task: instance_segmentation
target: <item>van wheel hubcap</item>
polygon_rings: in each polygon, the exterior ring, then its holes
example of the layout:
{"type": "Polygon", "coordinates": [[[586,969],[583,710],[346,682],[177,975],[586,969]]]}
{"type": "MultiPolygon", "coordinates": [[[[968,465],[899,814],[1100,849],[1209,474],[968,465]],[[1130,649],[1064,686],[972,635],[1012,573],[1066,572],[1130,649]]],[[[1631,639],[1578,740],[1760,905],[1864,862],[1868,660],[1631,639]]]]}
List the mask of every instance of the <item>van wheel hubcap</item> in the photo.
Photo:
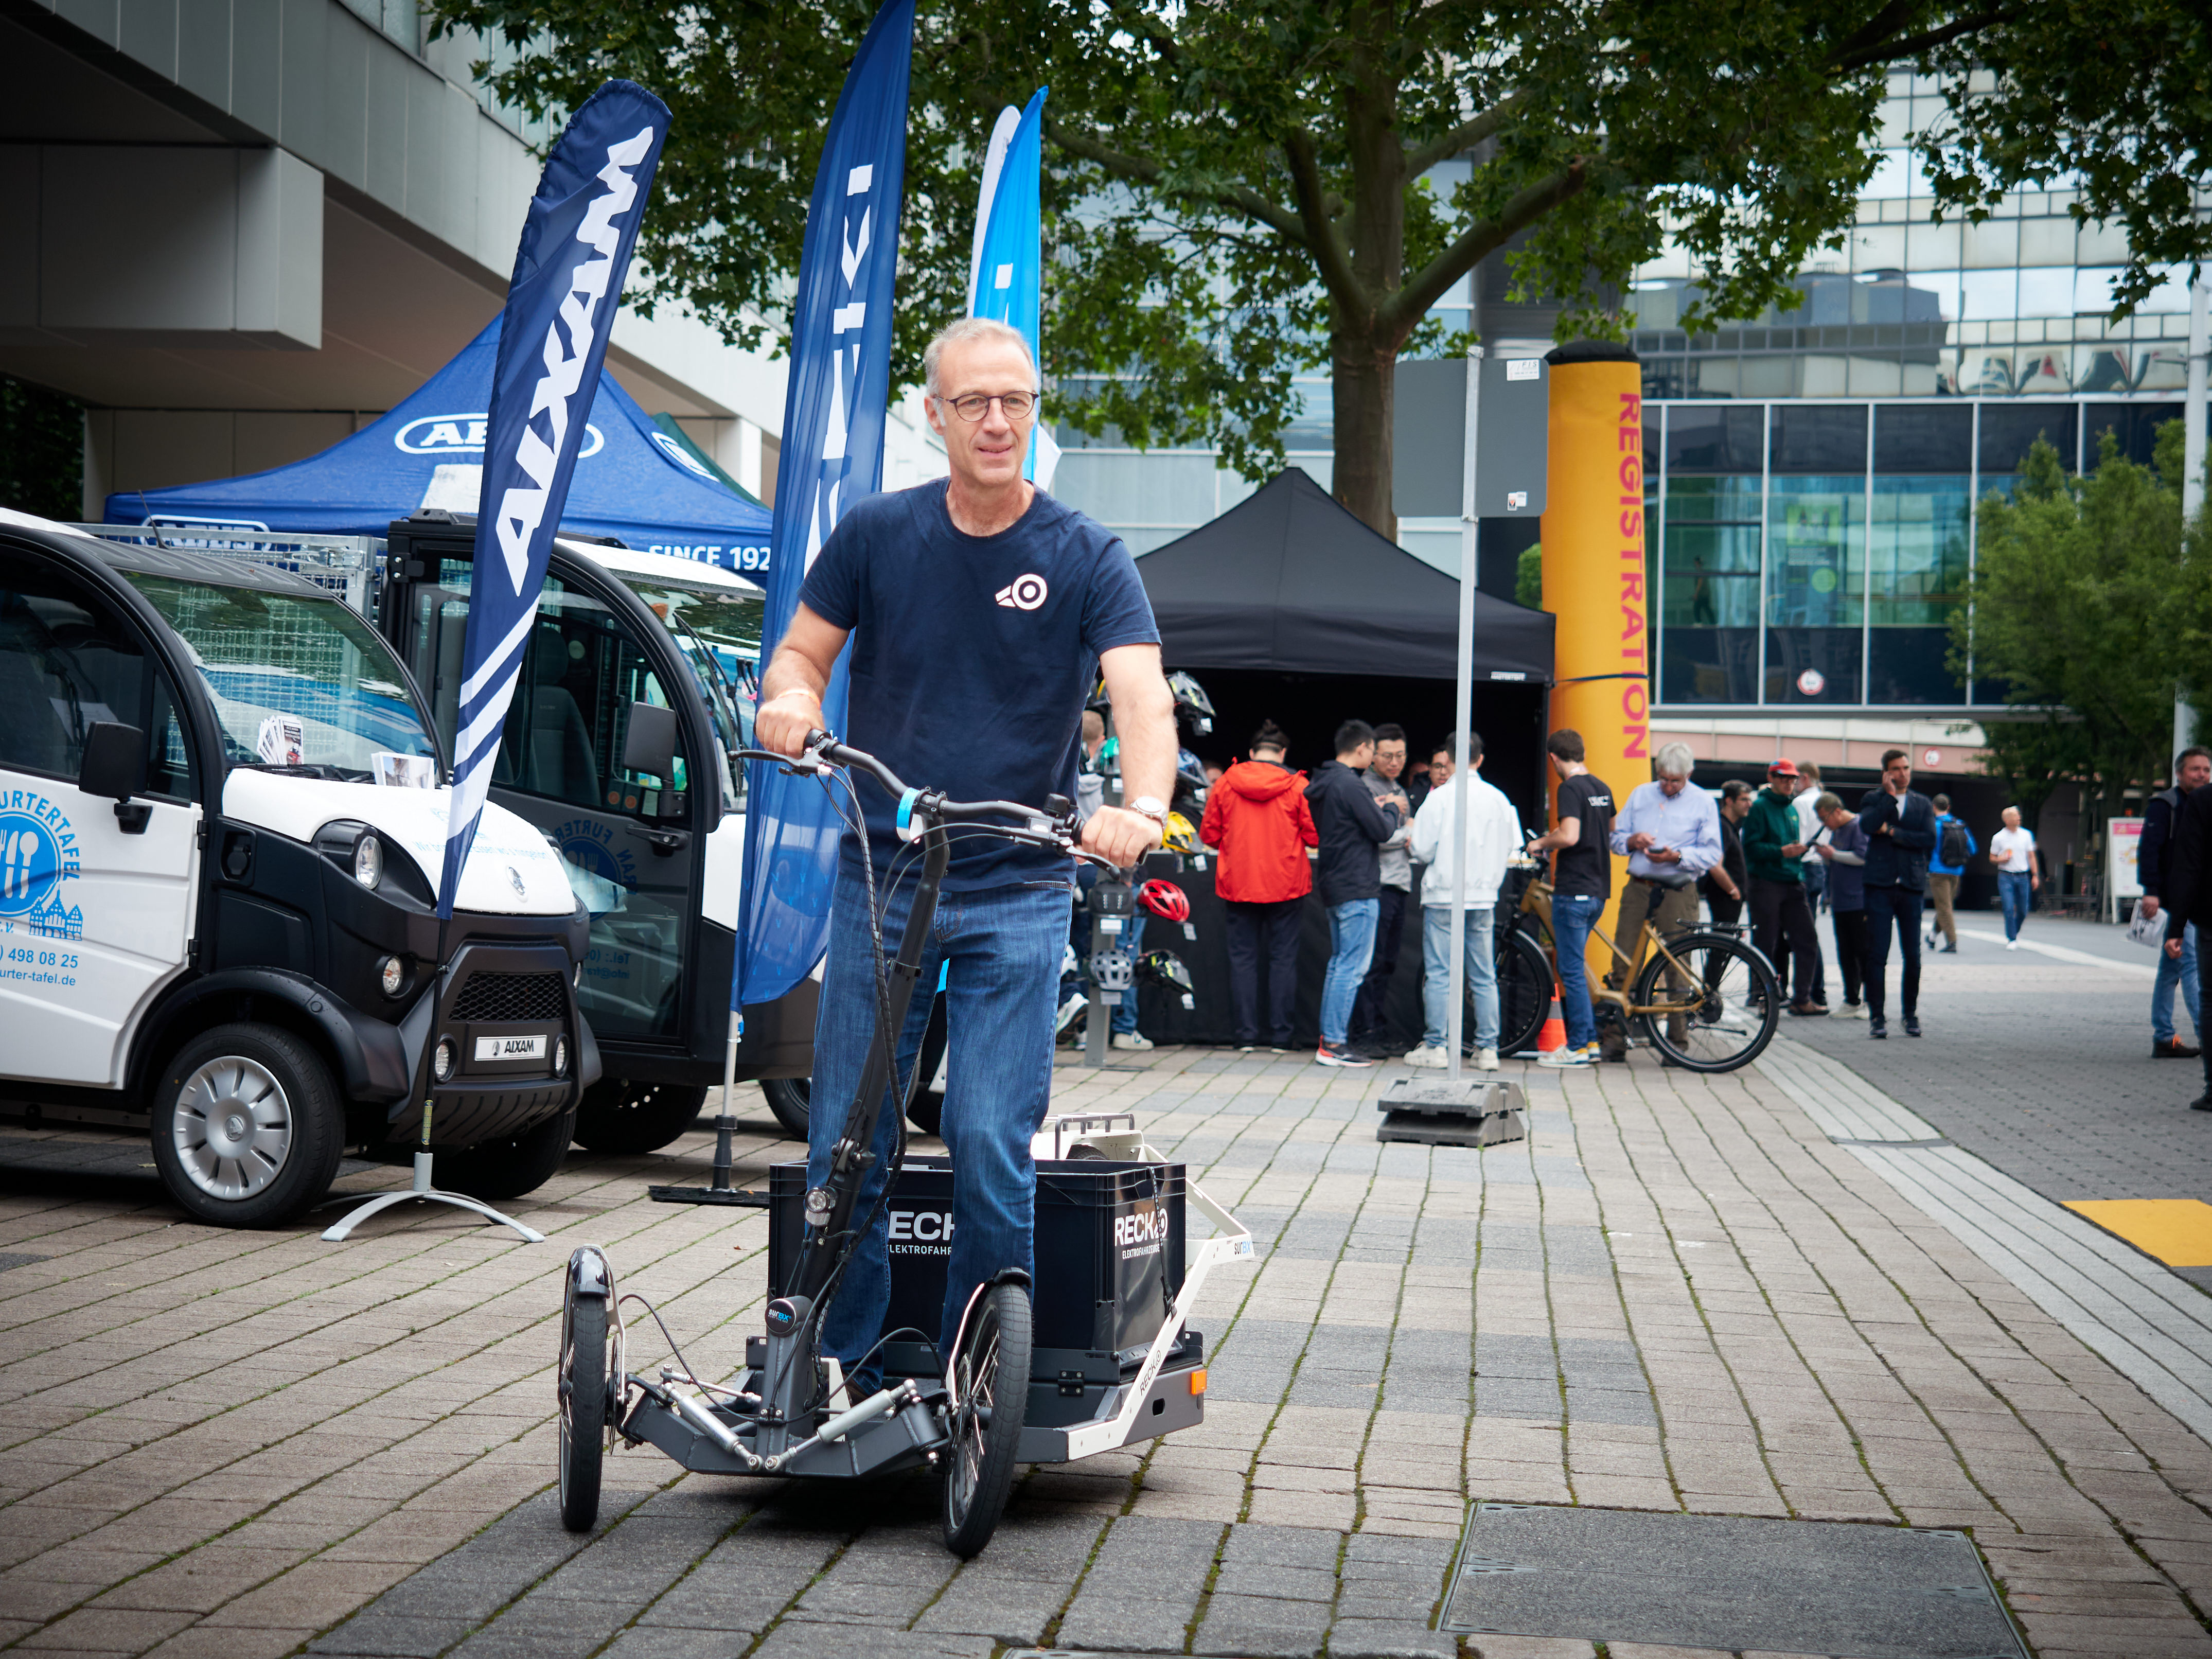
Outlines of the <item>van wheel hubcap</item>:
{"type": "Polygon", "coordinates": [[[293,1140],[293,1121],[288,1097],[273,1073],[256,1060],[234,1054],[210,1060],[188,1077],[179,1095],[173,1130],[174,1146],[184,1173],[203,1191],[217,1199],[235,1202],[263,1191],[283,1168],[293,1140]]]}

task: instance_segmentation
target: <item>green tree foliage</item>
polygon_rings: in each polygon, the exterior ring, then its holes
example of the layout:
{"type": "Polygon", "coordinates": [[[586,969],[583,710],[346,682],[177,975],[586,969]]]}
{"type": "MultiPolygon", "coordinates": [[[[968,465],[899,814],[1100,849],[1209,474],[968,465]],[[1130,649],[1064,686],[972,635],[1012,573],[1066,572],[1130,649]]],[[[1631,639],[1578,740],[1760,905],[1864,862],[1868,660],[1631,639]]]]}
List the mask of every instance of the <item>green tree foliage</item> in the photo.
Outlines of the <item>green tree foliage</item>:
{"type": "MultiPolygon", "coordinates": [[[[1188,5],[1171,0],[919,0],[894,383],[914,381],[926,337],[963,308],[980,156],[996,111],[1048,84],[1046,360],[1059,420],[1139,444],[1207,444],[1252,478],[1280,467],[1285,427],[1301,408],[1292,374],[1325,369],[1332,380],[1335,495],[1369,524],[1389,532],[1393,365],[1402,353],[1462,349],[1429,315],[1480,259],[1510,245],[1522,291],[1569,296],[1561,333],[1620,334],[1620,286],[1671,237],[1690,253],[1702,295],[1683,328],[1797,303],[1792,279],[1817,248],[1838,246],[1875,162],[1879,106],[1890,68],[1957,69],[1949,111],[1917,139],[1941,165],[1946,207],[1973,214],[2018,182],[2082,172],[2084,212],[2124,222],[2139,251],[2125,292],[2148,292],[2150,266],[2212,248],[2189,195],[2211,131],[2204,9],[2193,0],[2100,0],[2039,8],[1902,0],[1614,0],[1568,6],[1541,0],[1273,0],[1266,5],[1188,5]]],[[[477,71],[501,96],[537,115],[573,108],[606,75],[630,76],[663,95],[676,119],[638,251],[656,295],[683,299],[734,340],[757,344],[789,294],[826,121],[875,1],[696,0],[682,7],[615,6],[604,0],[431,0],[434,29],[473,29],[507,49],[477,71]]]]}
{"type": "Polygon", "coordinates": [[[82,513],[83,408],[70,399],[33,386],[0,376],[0,507],[64,521],[76,521],[82,513]]]}
{"type": "Polygon", "coordinates": [[[1984,721],[1992,770],[2035,808],[2060,781],[2079,781],[2089,789],[2103,819],[2119,811],[2124,789],[2167,775],[2176,689],[2212,694],[2203,656],[2208,620],[2212,620],[2212,569],[2202,519],[2185,539],[2180,495],[2181,422],[2160,427],[2154,465],[2145,468],[2120,456],[2112,434],[2104,434],[2097,466],[2085,477],[2067,474],[2051,445],[2039,441],[2025,462],[2013,500],[1993,495],[1979,505],[1979,543],[1970,607],[1954,616],[1949,659],[1955,672],[1996,681],[2021,713],[2018,718],[1984,721]]]}
{"type": "Polygon", "coordinates": [[[1542,550],[1540,544],[1522,550],[1516,560],[1515,599],[1518,604],[1534,609],[1541,609],[1543,605],[1542,550]]]}

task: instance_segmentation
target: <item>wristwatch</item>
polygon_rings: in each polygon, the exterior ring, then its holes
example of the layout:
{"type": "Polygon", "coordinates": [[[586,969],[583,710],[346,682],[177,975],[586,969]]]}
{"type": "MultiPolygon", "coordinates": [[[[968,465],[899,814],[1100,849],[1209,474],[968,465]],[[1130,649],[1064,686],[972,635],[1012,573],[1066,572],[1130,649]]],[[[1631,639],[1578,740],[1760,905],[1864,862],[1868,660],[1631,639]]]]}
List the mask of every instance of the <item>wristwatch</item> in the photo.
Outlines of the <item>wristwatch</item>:
{"type": "Polygon", "coordinates": [[[1150,818],[1164,829],[1168,811],[1167,806],[1156,798],[1143,795],[1126,803],[1127,809],[1150,818]]]}

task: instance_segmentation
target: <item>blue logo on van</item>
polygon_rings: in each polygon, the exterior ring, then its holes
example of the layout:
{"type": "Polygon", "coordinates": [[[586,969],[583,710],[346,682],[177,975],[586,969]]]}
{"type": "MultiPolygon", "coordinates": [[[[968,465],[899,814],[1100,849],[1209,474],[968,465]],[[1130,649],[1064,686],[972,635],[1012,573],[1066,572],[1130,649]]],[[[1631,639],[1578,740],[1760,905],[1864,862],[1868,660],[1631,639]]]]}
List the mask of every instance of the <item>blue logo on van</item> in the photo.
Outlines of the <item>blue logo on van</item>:
{"type": "Polygon", "coordinates": [[[80,875],[80,853],[70,822],[52,802],[34,792],[15,790],[0,793],[0,918],[26,923],[32,932],[73,939],[82,935],[82,908],[65,904],[62,884],[80,875]]]}
{"type": "Polygon", "coordinates": [[[635,891],[637,885],[635,856],[629,848],[616,845],[612,829],[601,822],[578,818],[560,825],[555,833],[562,856],[574,866],[613,884],[635,891]]]}

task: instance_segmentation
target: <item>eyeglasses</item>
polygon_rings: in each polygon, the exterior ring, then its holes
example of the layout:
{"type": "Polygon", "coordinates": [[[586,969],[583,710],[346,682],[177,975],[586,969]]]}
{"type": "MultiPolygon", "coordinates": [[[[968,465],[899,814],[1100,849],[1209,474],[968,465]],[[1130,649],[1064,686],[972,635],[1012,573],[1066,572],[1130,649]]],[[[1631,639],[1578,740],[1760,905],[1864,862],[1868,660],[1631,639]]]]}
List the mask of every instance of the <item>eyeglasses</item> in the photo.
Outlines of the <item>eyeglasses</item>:
{"type": "Polygon", "coordinates": [[[972,423],[981,421],[994,401],[1009,421],[1019,421],[1027,417],[1033,410],[1038,400],[1036,394],[1028,392],[1018,391],[1002,394],[970,393],[956,398],[938,398],[937,401],[955,410],[963,420],[972,423]]]}

